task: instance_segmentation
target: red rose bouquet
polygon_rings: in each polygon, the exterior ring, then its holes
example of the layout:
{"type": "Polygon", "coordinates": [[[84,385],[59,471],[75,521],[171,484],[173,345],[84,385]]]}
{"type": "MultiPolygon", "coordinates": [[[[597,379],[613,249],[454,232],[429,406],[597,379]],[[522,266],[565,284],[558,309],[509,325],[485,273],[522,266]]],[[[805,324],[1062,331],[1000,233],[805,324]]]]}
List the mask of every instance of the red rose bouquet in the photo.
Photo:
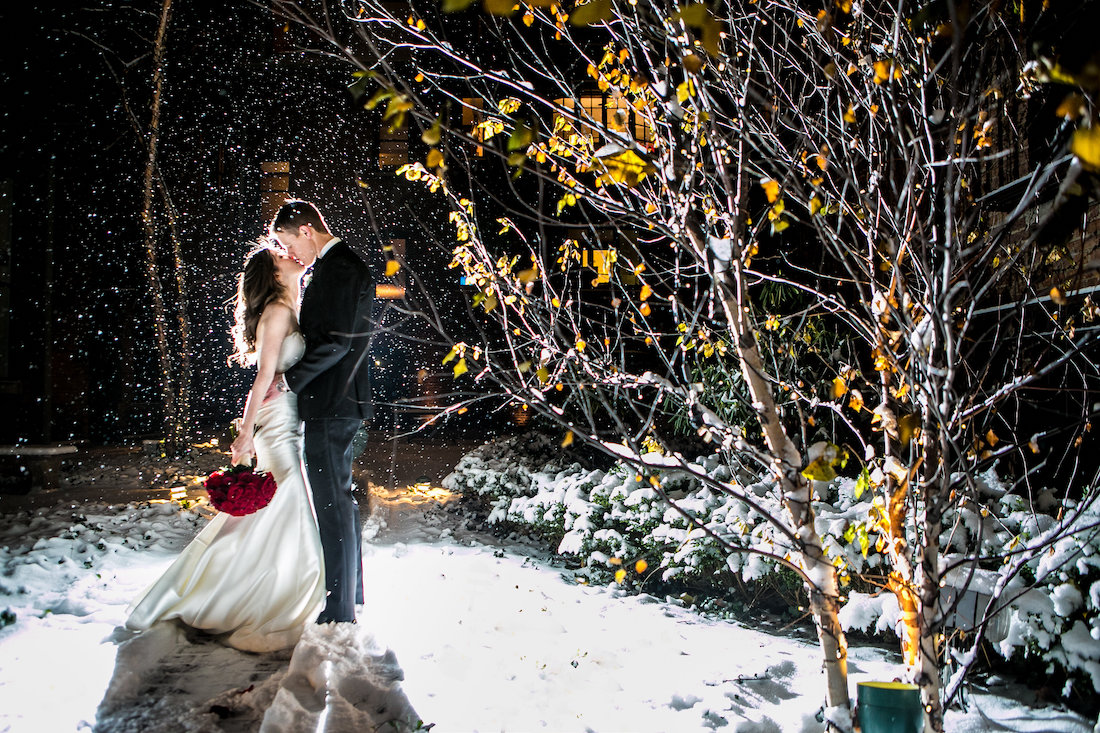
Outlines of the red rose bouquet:
{"type": "Polygon", "coordinates": [[[207,491],[212,505],[219,511],[236,516],[243,516],[256,512],[269,504],[276,491],[276,482],[269,472],[254,472],[252,468],[246,465],[238,465],[216,471],[204,481],[204,487],[207,491]]]}

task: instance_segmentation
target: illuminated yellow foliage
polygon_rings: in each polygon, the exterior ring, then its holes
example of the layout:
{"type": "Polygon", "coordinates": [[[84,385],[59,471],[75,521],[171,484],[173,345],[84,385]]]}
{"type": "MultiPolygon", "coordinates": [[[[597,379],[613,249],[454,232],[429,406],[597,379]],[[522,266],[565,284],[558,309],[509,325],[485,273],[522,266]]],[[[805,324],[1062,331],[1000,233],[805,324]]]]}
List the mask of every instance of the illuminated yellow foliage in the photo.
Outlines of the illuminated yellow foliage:
{"type": "Polygon", "coordinates": [[[1074,132],[1071,144],[1071,150],[1078,158],[1086,169],[1100,173],[1100,125],[1091,127],[1079,129],[1074,132]]]}
{"type": "Polygon", "coordinates": [[[779,188],[779,184],[777,181],[770,179],[764,179],[760,185],[763,188],[769,203],[774,203],[778,197],[779,188]]]}
{"type": "Polygon", "coordinates": [[[821,481],[830,481],[838,475],[838,468],[842,469],[846,465],[849,455],[847,449],[832,443],[822,441],[811,447],[811,454],[816,454],[801,472],[803,476],[809,479],[821,481]]]}
{"type": "Polygon", "coordinates": [[[512,15],[516,7],[512,0],[483,0],[483,6],[485,11],[493,15],[508,17],[512,15]]]}
{"type": "Polygon", "coordinates": [[[632,150],[627,149],[610,155],[598,158],[605,167],[609,178],[613,181],[631,187],[635,186],[650,174],[656,172],[656,168],[649,161],[645,160],[632,150]]]}
{"type": "Polygon", "coordinates": [[[839,376],[834,378],[831,384],[831,393],[832,399],[838,399],[848,392],[848,388],[844,379],[839,376]]]}
{"type": "Polygon", "coordinates": [[[901,67],[894,60],[882,60],[874,62],[874,83],[880,84],[891,79],[900,79],[903,73],[901,67]]]}
{"type": "Polygon", "coordinates": [[[850,408],[858,412],[863,408],[864,402],[861,393],[857,390],[851,390],[848,404],[850,408]]]}
{"type": "Polygon", "coordinates": [[[706,3],[700,2],[685,5],[673,16],[672,20],[680,20],[697,32],[701,44],[708,54],[715,56],[719,55],[722,25],[714,16],[706,3]]]}
{"type": "Polygon", "coordinates": [[[612,14],[612,7],[611,0],[590,0],[583,4],[578,3],[569,17],[570,22],[574,25],[579,26],[588,26],[608,20],[612,14]]]}
{"type": "Polygon", "coordinates": [[[441,139],[441,118],[437,118],[429,128],[423,132],[421,138],[424,143],[430,146],[438,145],[441,139]]]}

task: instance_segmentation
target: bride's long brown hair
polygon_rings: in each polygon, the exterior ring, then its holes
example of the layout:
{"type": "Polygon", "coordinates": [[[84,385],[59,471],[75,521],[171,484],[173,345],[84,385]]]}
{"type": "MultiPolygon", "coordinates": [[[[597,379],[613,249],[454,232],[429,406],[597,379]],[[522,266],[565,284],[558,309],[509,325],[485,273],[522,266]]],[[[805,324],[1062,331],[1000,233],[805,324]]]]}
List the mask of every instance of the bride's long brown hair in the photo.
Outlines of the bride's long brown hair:
{"type": "Polygon", "coordinates": [[[246,258],[244,269],[238,276],[238,284],[234,310],[235,322],[231,329],[235,350],[229,358],[230,363],[236,363],[242,366],[250,366],[256,362],[255,346],[258,322],[265,308],[270,304],[286,297],[286,290],[276,277],[277,268],[274,254],[268,242],[261,242],[246,258]]]}

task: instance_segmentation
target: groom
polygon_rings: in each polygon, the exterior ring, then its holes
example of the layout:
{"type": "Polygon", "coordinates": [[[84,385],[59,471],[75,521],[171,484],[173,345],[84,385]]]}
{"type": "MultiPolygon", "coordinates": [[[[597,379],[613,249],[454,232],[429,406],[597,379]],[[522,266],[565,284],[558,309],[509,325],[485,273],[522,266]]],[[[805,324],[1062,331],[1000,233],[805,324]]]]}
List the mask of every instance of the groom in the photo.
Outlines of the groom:
{"type": "Polygon", "coordinates": [[[284,374],[288,385],[298,397],[299,416],[304,422],[304,448],[306,471],[313,496],[324,558],[327,600],[317,623],[355,622],[355,603],[363,603],[360,512],[352,491],[352,440],[359,426],[372,415],[367,363],[368,338],[374,286],[366,265],[344,241],[332,235],[317,208],[309,202],[289,199],[277,212],[270,225],[270,232],[296,261],[313,268],[301,301],[300,326],[307,344],[303,358],[284,374]]]}

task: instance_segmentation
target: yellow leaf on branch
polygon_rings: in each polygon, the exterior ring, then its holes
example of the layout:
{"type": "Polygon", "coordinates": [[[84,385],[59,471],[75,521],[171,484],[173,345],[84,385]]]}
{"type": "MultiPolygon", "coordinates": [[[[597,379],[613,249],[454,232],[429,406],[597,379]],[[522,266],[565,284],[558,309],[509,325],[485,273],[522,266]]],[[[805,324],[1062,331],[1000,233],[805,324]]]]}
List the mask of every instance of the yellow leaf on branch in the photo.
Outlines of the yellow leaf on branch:
{"type": "Polygon", "coordinates": [[[509,17],[513,14],[515,7],[513,0],[483,0],[483,6],[486,12],[498,16],[509,17]]]}
{"type": "Polygon", "coordinates": [[[921,421],[921,416],[917,413],[911,413],[898,418],[898,431],[899,439],[904,445],[917,437],[920,429],[921,421]]]}
{"type": "Polygon", "coordinates": [[[573,25],[583,27],[606,21],[611,18],[612,12],[611,0],[590,0],[583,4],[578,3],[568,18],[573,25]]]}
{"type": "Polygon", "coordinates": [[[830,481],[838,475],[838,469],[844,468],[849,457],[847,449],[827,441],[820,441],[810,446],[807,456],[808,461],[806,467],[801,470],[802,475],[809,479],[821,481],[830,481]]]}
{"type": "Polygon", "coordinates": [[[568,447],[573,444],[574,438],[574,434],[572,430],[567,431],[560,444],[562,448],[568,447]]]}
{"type": "Polygon", "coordinates": [[[772,179],[764,179],[760,185],[764,190],[769,203],[774,203],[778,197],[779,187],[779,183],[772,179]]]}
{"type": "Polygon", "coordinates": [[[461,358],[456,364],[453,369],[455,379],[468,371],[465,358],[461,358]]]}
{"type": "Polygon", "coordinates": [[[1100,172],[1100,125],[1087,128],[1078,129],[1074,133],[1071,144],[1071,150],[1078,158],[1084,167],[1092,171],[1100,172]]]}
{"type": "Polygon", "coordinates": [[[433,149],[429,151],[426,161],[426,167],[431,168],[437,168],[441,166],[444,160],[443,155],[438,149],[433,149]]]}
{"type": "Polygon", "coordinates": [[[423,132],[421,138],[424,143],[430,146],[438,145],[441,139],[441,118],[437,118],[429,128],[423,132]]]}
{"type": "Polygon", "coordinates": [[[620,150],[601,156],[598,151],[595,157],[603,163],[607,171],[607,175],[612,181],[631,187],[635,186],[643,180],[648,175],[657,171],[653,164],[639,156],[636,152],[630,149],[618,149],[620,150]]]}
{"type": "Polygon", "coordinates": [[[857,390],[850,390],[849,407],[858,412],[863,408],[864,402],[861,393],[857,390]]]}
{"type": "Polygon", "coordinates": [[[387,277],[391,277],[395,275],[400,269],[400,264],[395,260],[390,260],[386,262],[385,273],[387,277]]]}
{"type": "Polygon", "coordinates": [[[692,28],[697,32],[701,46],[712,56],[717,56],[720,51],[720,44],[722,29],[722,24],[714,16],[706,3],[700,2],[685,5],[673,16],[673,20],[681,20],[688,26],[692,28]]]}
{"type": "Polygon", "coordinates": [[[838,376],[833,379],[831,387],[831,391],[832,399],[838,399],[848,392],[848,388],[844,379],[838,376]]]}

